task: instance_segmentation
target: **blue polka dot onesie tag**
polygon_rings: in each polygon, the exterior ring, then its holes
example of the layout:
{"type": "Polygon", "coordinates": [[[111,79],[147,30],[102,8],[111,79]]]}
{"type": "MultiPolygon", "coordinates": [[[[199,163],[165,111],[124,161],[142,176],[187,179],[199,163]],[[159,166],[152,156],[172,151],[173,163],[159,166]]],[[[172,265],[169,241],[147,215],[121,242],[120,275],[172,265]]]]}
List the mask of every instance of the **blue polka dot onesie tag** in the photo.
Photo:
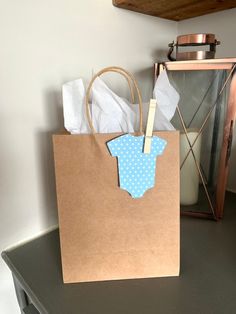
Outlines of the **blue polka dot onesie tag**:
{"type": "Polygon", "coordinates": [[[112,156],[118,157],[118,162],[119,176],[120,188],[126,190],[134,198],[138,198],[142,197],[147,190],[153,188],[155,184],[156,161],[156,157],[162,154],[166,146],[167,142],[164,140],[156,136],[152,136],[151,150],[150,154],[143,154],[144,136],[133,136],[129,134],[125,134],[112,140],[107,143],[107,145],[112,156]]]}

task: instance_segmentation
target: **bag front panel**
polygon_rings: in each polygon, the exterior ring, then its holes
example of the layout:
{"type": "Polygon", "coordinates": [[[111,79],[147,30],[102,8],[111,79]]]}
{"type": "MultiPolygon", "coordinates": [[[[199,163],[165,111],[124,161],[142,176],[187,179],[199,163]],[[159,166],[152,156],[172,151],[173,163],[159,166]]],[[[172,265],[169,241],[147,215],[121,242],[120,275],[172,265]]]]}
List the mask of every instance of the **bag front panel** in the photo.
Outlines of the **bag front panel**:
{"type": "Polygon", "coordinates": [[[120,189],[117,165],[117,159],[110,155],[106,143],[119,134],[73,135],[54,135],[54,150],[59,220],[63,273],[64,282],[71,282],[118,279],[169,276],[178,275],[179,270],[179,132],[154,132],[154,134],[166,140],[168,144],[163,154],[157,157],[156,168],[155,187],[146,191],[142,198],[134,199],[124,190],[120,189]]]}

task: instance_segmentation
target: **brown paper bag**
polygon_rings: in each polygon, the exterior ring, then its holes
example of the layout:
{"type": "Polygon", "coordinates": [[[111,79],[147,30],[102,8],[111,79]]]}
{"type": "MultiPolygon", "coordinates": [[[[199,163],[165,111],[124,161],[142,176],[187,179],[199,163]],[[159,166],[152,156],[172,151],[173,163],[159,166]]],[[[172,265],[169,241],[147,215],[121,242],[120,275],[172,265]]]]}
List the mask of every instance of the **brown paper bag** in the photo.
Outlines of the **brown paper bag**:
{"type": "MultiPolygon", "coordinates": [[[[179,135],[176,131],[166,132],[153,132],[168,142],[163,154],[157,157],[155,187],[146,191],[143,197],[134,200],[127,192],[119,187],[118,182],[117,159],[110,155],[106,143],[120,134],[103,134],[77,135],[59,134],[53,136],[59,223],[63,275],[64,283],[106,280],[150,277],[173,276],[179,275],[179,161],[179,135]]],[[[88,97],[91,87],[91,83],[87,95],[87,113],[90,126],[93,131],[88,102],[88,97]]],[[[120,73],[127,76],[127,71],[119,69],[120,73]]],[[[138,92],[140,108],[141,110],[141,98],[138,92]]],[[[98,75],[109,70],[105,69],[97,74],[98,75]]],[[[140,130],[143,128],[140,118],[140,130]]]]}

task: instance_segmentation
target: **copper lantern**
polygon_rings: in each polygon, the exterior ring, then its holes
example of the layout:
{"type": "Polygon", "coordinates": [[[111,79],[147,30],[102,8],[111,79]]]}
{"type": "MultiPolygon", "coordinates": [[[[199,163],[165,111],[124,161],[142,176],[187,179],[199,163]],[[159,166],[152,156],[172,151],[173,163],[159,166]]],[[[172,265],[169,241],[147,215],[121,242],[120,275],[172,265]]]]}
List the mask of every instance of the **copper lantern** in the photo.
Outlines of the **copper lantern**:
{"type": "Polygon", "coordinates": [[[224,201],[228,174],[228,170],[234,124],[236,113],[236,58],[227,58],[223,59],[214,59],[198,60],[178,61],[159,63],[155,63],[155,79],[164,68],[167,70],[170,81],[180,94],[180,100],[174,117],[171,122],[181,133],[180,139],[182,155],[181,158],[181,192],[183,196],[181,203],[182,214],[200,217],[212,218],[218,220],[223,217],[224,201]]]}

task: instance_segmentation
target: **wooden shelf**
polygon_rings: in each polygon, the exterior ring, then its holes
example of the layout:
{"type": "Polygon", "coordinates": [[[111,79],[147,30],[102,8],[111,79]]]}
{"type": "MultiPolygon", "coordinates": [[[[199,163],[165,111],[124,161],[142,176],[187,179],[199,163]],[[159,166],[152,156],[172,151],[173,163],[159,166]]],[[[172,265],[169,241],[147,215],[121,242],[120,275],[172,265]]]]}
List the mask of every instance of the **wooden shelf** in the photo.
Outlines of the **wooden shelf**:
{"type": "Polygon", "coordinates": [[[191,0],[176,0],[172,1],[168,0],[113,0],[114,6],[125,9],[154,16],[168,19],[176,21],[180,21],[186,19],[203,15],[220,11],[230,9],[236,7],[236,0],[205,0],[201,1],[191,0]]]}

